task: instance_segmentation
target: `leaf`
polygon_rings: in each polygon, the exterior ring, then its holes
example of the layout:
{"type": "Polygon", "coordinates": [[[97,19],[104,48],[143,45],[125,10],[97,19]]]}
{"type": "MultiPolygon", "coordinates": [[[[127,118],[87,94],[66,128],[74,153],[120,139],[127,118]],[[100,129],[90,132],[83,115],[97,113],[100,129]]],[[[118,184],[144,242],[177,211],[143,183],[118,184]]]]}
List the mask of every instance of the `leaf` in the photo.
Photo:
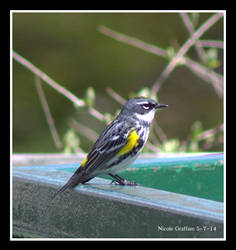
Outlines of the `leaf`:
{"type": "Polygon", "coordinates": [[[200,134],[202,134],[203,130],[203,129],[201,121],[195,121],[192,126],[191,129],[191,138],[193,139],[197,139],[200,134]]]}
{"type": "Polygon", "coordinates": [[[88,87],[86,91],[85,97],[85,101],[88,107],[93,107],[95,103],[96,97],[95,91],[93,87],[88,87]]]}
{"type": "Polygon", "coordinates": [[[162,145],[162,152],[169,152],[167,153],[175,152],[179,151],[180,143],[180,141],[179,140],[174,138],[175,139],[171,139],[164,141],[164,143],[162,145]]]}
{"type": "Polygon", "coordinates": [[[67,154],[73,153],[77,153],[77,149],[79,148],[79,138],[75,131],[73,129],[69,129],[65,134],[64,139],[64,153],[67,154]]]}
{"type": "Polygon", "coordinates": [[[146,87],[142,89],[137,93],[137,96],[150,97],[151,93],[150,89],[147,87],[146,87]]]}
{"type": "Polygon", "coordinates": [[[206,53],[208,61],[208,66],[211,68],[216,68],[220,66],[220,61],[218,59],[218,50],[215,48],[211,48],[207,50],[206,53]]]}

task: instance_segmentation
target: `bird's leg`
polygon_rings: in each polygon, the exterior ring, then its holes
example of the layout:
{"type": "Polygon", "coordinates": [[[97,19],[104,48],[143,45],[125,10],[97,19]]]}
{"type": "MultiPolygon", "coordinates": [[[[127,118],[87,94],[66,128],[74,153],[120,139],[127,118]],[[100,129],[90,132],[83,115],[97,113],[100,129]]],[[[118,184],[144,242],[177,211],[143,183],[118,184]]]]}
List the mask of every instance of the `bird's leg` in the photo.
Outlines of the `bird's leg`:
{"type": "Polygon", "coordinates": [[[111,177],[115,179],[115,180],[112,181],[111,184],[114,183],[118,185],[123,185],[136,186],[140,184],[135,183],[137,182],[131,181],[125,180],[125,179],[117,175],[109,174],[111,177]]]}

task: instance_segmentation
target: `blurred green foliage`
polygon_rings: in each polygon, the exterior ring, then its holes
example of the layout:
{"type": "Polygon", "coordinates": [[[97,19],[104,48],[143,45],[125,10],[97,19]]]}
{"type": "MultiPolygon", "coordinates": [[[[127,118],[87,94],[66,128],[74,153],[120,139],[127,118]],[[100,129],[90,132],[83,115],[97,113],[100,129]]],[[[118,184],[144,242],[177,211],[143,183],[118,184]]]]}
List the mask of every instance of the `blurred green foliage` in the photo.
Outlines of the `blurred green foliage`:
{"type": "MultiPolygon", "coordinates": [[[[13,49],[22,55],[43,71],[77,96],[86,102],[87,108],[74,109],[70,102],[49,87],[42,83],[58,132],[65,145],[64,152],[74,152],[76,146],[80,146],[87,152],[93,143],[84,136],[77,135],[74,130],[70,129],[69,121],[74,118],[82,124],[99,133],[104,129],[105,125],[89,115],[88,108],[95,106],[98,111],[105,115],[105,122],[110,121],[122,106],[111,98],[105,90],[109,86],[125,99],[138,95],[144,95],[149,96],[151,87],[166,66],[167,62],[164,58],[153,55],[144,51],[113,40],[97,31],[99,25],[104,25],[113,29],[151,44],[167,49],[170,59],[175,53],[175,48],[184,43],[189,36],[185,26],[177,13],[13,13],[12,33],[13,49]]],[[[157,114],[156,119],[159,125],[168,137],[162,145],[162,151],[177,151],[181,149],[188,151],[199,151],[203,139],[198,137],[206,130],[218,127],[223,123],[223,100],[219,98],[212,87],[201,79],[183,67],[179,66],[164,83],[158,93],[159,102],[169,104],[168,109],[157,114]]],[[[12,87],[13,101],[13,152],[58,152],[51,137],[34,85],[34,75],[13,60],[13,83],[12,87]]],[[[209,49],[205,50],[210,62],[208,66],[223,75],[223,50],[209,49]]],[[[202,38],[206,39],[223,40],[223,19],[215,24],[202,38]]],[[[212,15],[212,13],[193,13],[192,17],[197,26],[212,15]]],[[[223,143],[212,143],[211,147],[204,147],[209,151],[223,151],[223,143]]],[[[197,60],[196,52],[192,47],[187,55],[197,60]]],[[[205,140],[218,140],[212,136],[205,140]]]]}

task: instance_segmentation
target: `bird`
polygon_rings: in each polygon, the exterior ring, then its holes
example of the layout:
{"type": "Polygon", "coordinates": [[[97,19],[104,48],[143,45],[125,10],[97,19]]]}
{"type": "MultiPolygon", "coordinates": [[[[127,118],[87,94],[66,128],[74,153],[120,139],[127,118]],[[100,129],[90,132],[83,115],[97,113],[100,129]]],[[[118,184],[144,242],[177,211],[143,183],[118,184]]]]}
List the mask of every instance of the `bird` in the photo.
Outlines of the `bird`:
{"type": "Polygon", "coordinates": [[[110,182],[119,185],[126,185],[133,186],[140,185],[133,181],[129,181],[119,176],[118,174],[130,166],[138,156],[143,148],[148,138],[150,130],[150,126],[157,110],[169,106],[165,104],[159,104],[154,100],[150,98],[142,96],[138,96],[131,99],[126,102],[117,117],[108,125],[94,144],[90,152],[89,152],[73,175],[69,179],[66,184],[56,191],[51,200],[54,200],[56,196],[69,188],[71,189],[75,188],[78,184],[84,184],[93,178],[101,174],[105,174],[111,176],[114,181],[110,182]]]}

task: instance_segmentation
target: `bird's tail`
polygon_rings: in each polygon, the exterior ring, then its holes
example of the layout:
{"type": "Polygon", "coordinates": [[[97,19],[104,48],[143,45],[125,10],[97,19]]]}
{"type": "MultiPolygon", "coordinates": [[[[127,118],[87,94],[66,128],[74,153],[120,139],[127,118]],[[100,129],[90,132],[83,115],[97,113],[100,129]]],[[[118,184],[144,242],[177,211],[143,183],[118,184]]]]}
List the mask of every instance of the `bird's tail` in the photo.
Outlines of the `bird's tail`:
{"type": "Polygon", "coordinates": [[[84,177],[80,168],[78,168],[76,172],[75,172],[64,186],[63,186],[52,196],[51,201],[53,201],[57,195],[63,192],[69,188],[71,188],[71,189],[78,185],[78,184],[86,182],[84,177]]]}

